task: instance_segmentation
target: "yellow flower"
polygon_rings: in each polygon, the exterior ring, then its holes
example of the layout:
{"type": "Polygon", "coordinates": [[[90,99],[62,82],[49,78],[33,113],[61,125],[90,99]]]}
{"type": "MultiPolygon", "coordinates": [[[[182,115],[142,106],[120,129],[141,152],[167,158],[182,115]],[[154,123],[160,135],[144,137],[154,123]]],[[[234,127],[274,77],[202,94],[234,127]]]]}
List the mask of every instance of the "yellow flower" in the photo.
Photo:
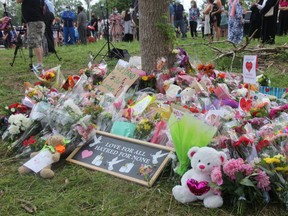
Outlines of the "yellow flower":
{"type": "Polygon", "coordinates": [[[280,188],[279,186],[277,189],[278,192],[281,192],[282,190],[281,186],[280,188]]]}
{"type": "Polygon", "coordinates": [[[268,164],[276,163],[280,163],[280,160],[276,158],[264,158],[264,161],[268,164]]]}
{"type": "Polygon", "coordinates": [[[275,170],[278,171],[283,172],[287,172],[288,170],[288,166],[284,167],[276,167],[275,170]]]}
{"type": "Polygon", "coordinates": [[[142,76],[142,80],[145,81],[149,80],[148,79],[148,76],[142,76]]]}
{"type": "Polygon", "coordinates": [[[277,154],[279,155],[276,155],[273,157],[280,160],[285,159],[283,155],[281,154],[277,154]]]}
{"type": "Polygon", "coordinates": [[[150,130],[151,128],[151,126],[149,124],[145,124],[144,127],[145,130],[150,130]]]}
{"type": "Polygon", "coordinates": [[[28,95],[27,93],[28,97],[34,97],[32,96],[37,95],[37,91],[33,90],[29,92],[28,91],[28,95]]]}

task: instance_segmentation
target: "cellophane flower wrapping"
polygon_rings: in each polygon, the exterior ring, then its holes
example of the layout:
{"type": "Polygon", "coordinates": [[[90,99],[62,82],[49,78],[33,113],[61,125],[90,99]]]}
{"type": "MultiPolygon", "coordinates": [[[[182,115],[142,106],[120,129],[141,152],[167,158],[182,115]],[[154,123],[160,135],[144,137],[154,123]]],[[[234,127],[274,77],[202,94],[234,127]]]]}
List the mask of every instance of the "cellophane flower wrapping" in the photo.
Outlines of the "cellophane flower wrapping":
{"type": "Polygon", "coordinates": [[[60,67],[61,67],[60,65],[58,66],[43,72],[39,75],[38,74],[36,71],[35,74],[40,81],[41,81],[43,85],[50,88],[51,87],[53,87],[57,89],[61,89],[61,88],[65,81],[65,78],[61,72],[60,67]]]}
{"type": "Polygon", "coordinates": [[[198,119],[192,116],[191,114],[186,113],[179,119],[173,114],[171,115],[168,123],[176,152],[179,162],[179,166],[176,171],[181,177],[188,169],[190,164],[190,160],[187,154],[188,150],[193,146],[203,147],[208,145],[209,141],[210,142],[218,129],[215,127],[209,126],[204,123],[198,119]]]}

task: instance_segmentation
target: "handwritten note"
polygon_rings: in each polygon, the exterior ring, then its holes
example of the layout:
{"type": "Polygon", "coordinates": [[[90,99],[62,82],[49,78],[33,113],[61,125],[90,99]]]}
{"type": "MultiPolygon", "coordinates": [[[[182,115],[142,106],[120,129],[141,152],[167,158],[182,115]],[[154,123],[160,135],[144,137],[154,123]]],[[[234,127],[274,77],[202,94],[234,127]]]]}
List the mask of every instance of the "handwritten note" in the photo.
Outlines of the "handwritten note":
{"type": "Polygon", "coordinates": [[[257,56],[255,55],[246,55],[244,56],[243,65],[243,75],[244,83],[251,84],[256,84],[256,76],[257,60],[257,56]]]}
{"type": "Polygon", "coordinates": [[[52,164],[53,163],[52,156],[51,152],[48,150],[42,150],[35,156],[25,163],[24,166],[25,166],[30,169],[36,173],[37,173],[47,166],[52,164]]]}
{"type": "Polygon", "coordinates": [[[98,87],[99,90],[105,93],[109,93],[110,92],[116,97],[117,97],[122,93],[125,88],[125,87],[129,87],[136,81],[139,76],[136,74],[131,72],[131,69],[119,66],[113,70],[104,80],[102,84],[98,87]]]}

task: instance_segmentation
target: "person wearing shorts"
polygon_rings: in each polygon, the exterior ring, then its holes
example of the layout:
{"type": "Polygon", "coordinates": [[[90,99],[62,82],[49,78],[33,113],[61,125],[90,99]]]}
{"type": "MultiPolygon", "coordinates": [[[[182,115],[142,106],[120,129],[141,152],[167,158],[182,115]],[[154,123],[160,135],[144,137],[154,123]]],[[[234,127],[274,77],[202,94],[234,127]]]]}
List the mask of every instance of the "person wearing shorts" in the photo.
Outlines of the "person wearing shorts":
{"type": "Polygon", "coordinates": [[[22,4],[21,8],[23,21],[27,24],[27,42],[29,49],[33,49],[36,57],[37,59],[37,64],[33,67],[39,70],[43,68],[43,53],[42,42],[45,30],[45,26],[43,14],[42,10],[43,6],[40,0],[16,0],[17,3],[22,3],[22,4]]]}

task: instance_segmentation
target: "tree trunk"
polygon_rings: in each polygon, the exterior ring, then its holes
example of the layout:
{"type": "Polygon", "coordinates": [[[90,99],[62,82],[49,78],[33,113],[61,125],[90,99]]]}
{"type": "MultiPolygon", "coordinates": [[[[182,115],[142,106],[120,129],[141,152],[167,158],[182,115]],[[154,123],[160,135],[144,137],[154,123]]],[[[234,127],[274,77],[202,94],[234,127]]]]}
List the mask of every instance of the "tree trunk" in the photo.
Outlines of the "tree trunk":
{"type": "Polygon", "coordinates": [[[163,25],[168,24],[169,18],[169,8],[170,0],[139,0],[139,24],[141,52],[142,64],[142,69],[148,73],[151,73],[152,70],[156,69],[157,59],[161,57],[165,57],[166,59],[170,59],[171,52],[173,47],[172,46],[172,42],[168,40],[164,33],[163,34],[163,29],[159,28],[159,24],[163,25]],[[163,23],[163,15],[168,17],[167,23],[163,23]]]}

